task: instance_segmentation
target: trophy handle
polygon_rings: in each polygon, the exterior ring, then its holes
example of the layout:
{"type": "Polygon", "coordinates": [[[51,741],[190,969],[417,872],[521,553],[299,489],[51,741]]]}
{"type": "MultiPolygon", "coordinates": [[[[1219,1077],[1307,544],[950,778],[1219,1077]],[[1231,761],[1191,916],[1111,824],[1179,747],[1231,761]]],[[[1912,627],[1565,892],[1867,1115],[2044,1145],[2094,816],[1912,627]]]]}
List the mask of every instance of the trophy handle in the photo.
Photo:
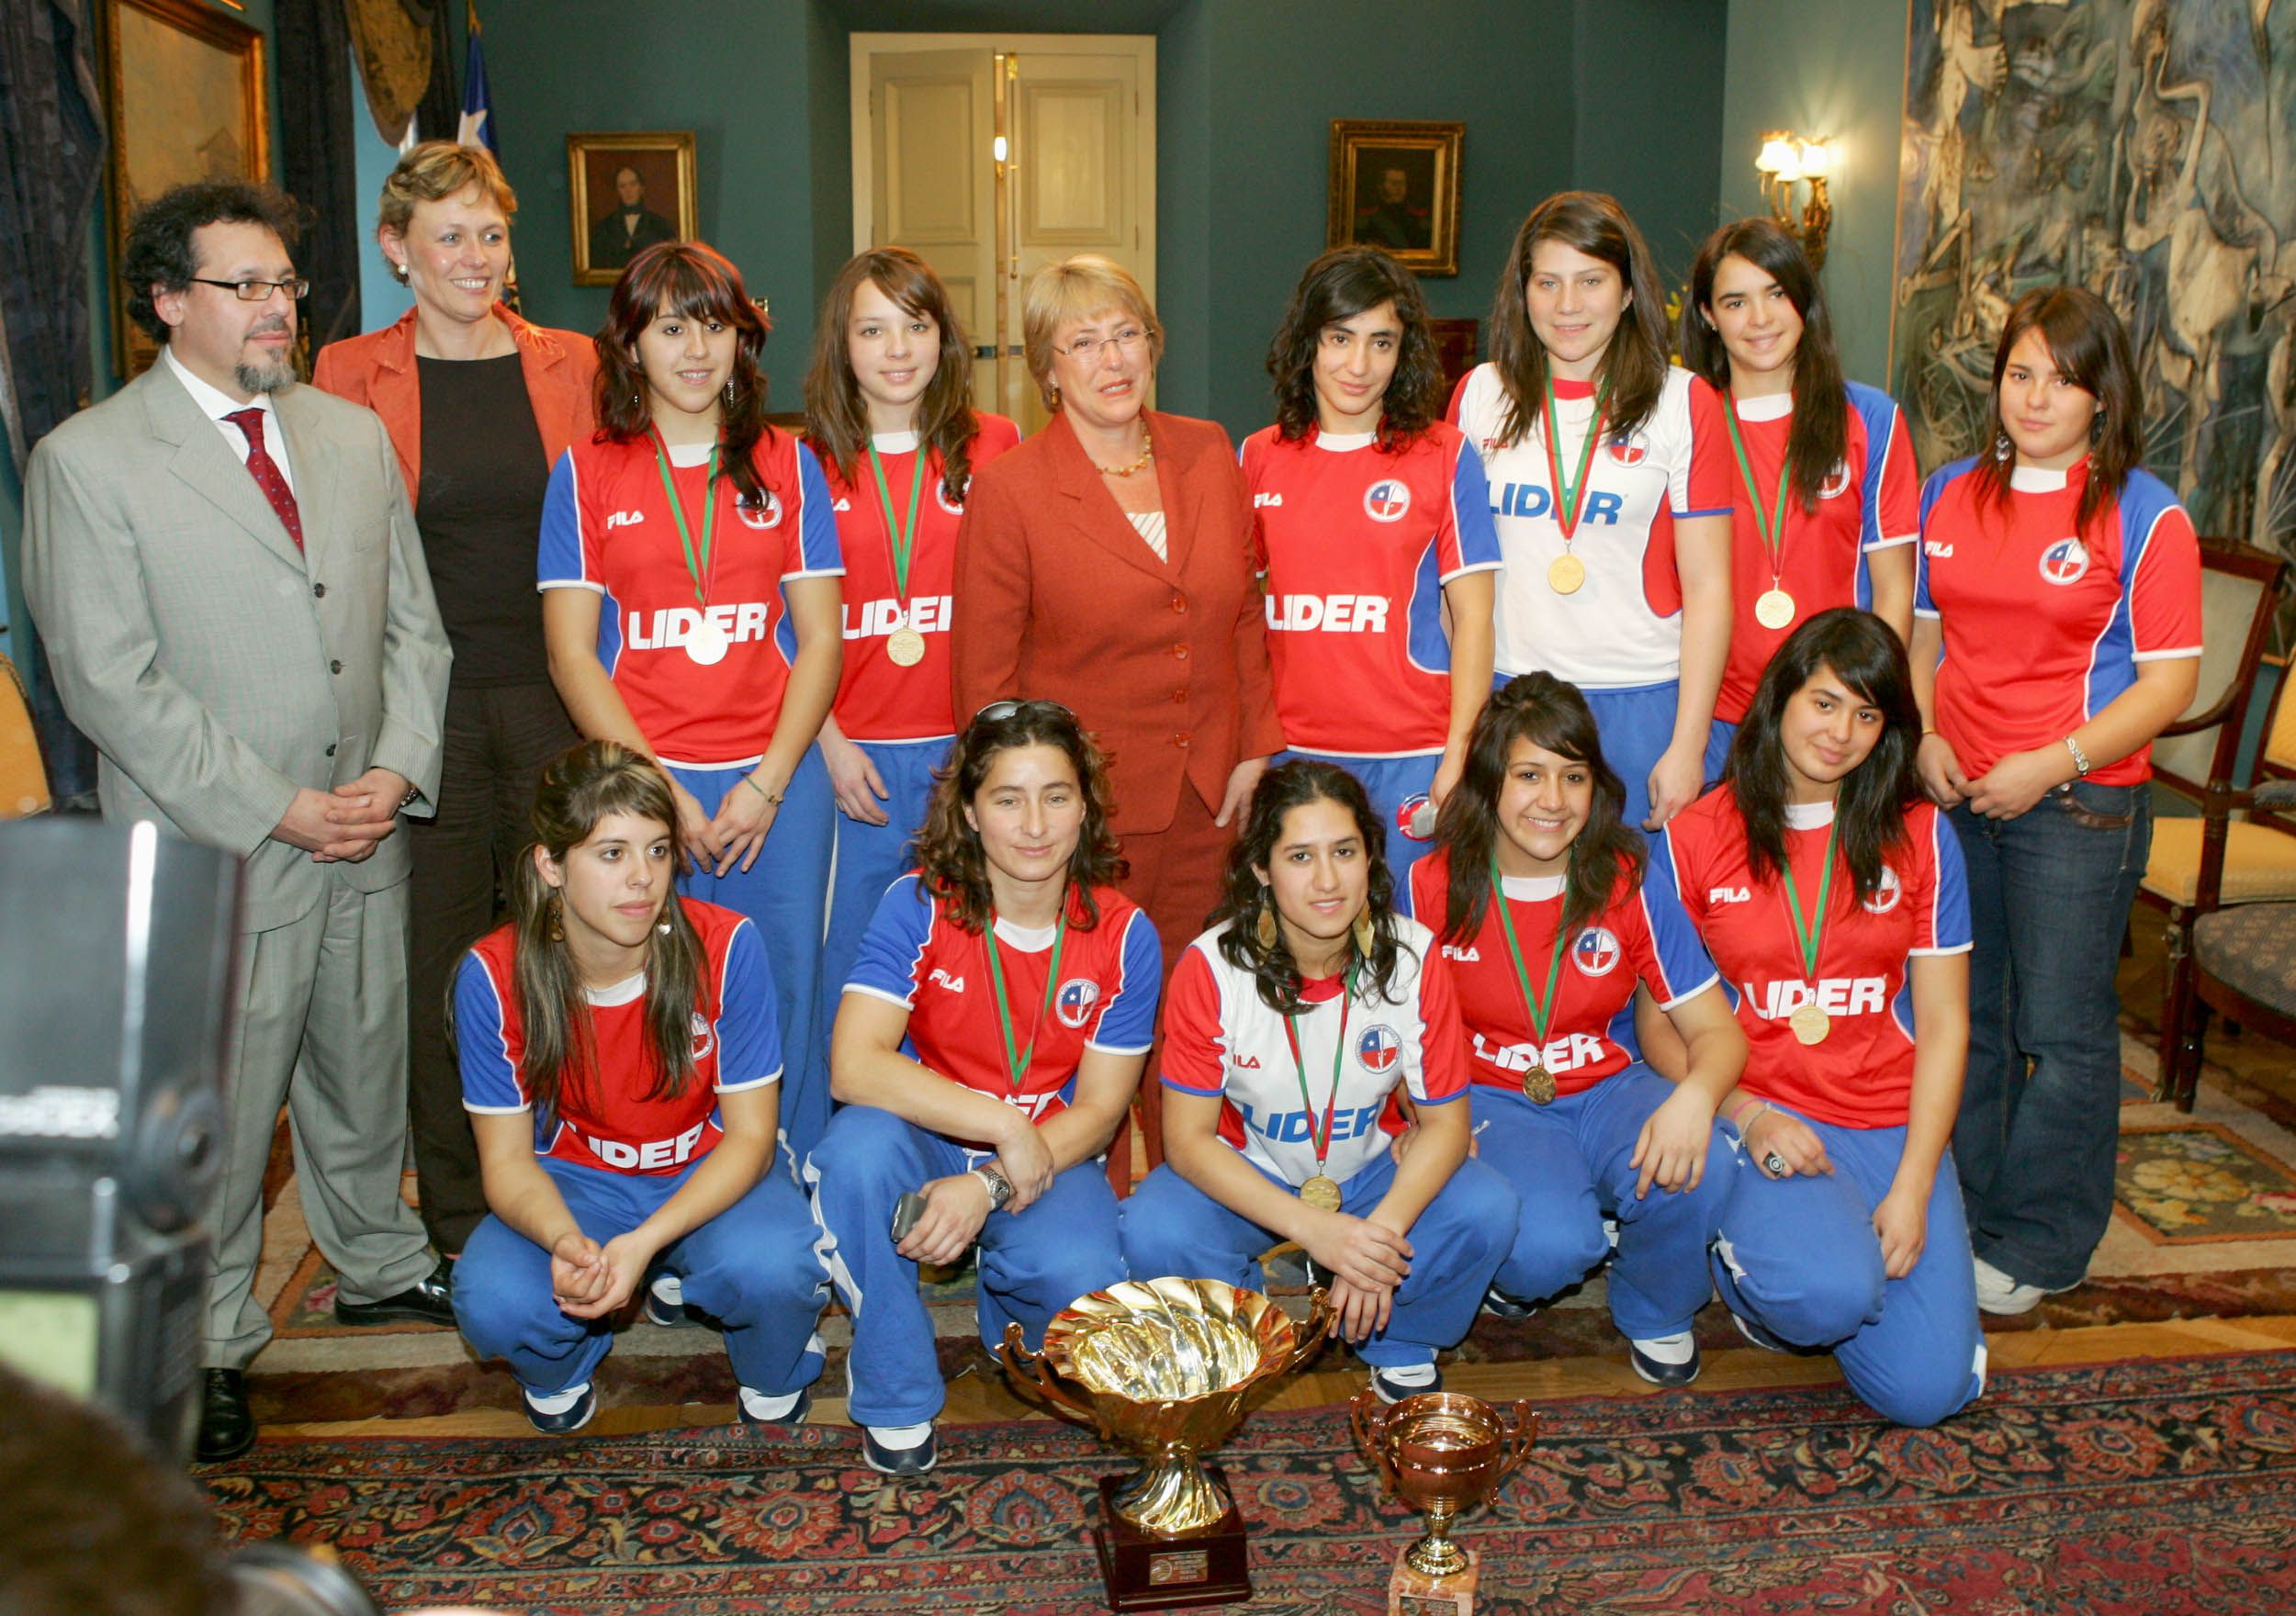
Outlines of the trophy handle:
{"type": "Polygon", "coordinates": [[[1493,1478],[1493,1490],[1526,1461],[1536,1440],[1538,1417],[1527,1399],[1520,1399],[1500,1412],[1504,1442],[1498,1466],[1493,1478]]]}
{"type": "Polygon", "coordinates": [[[998,1355],[1007,1371],[1016,1381],[1035,1386],[1052,1404],[1097,1429],[1097,1415],[1092,1406],[1061,1386],[1050,1370],[1043,1352],[1030,1352],[1025,1346],[1022,1327],[1017,1322],[1008,1322],[998,1355]]]}
{"type": "Polygon", "coordinates": [[[1383,1402],[1375,1392],[1366,1388],[1350,1402],[1350,1428],[1358,1451],[1392,1491],[1398,1487],[1398,1477],[1386,1440],[1392,1406],[1383,1402]]]}
{"type": "Polygon", "coordinates": [[[1310,1292],[1310,1317],[1300,1328],[1291,1352],[1277,1374],[1287,1373],[1308,1360],[1322,1345],[1336,1317],[1335,1310],[1329,1302],[1327,1289],[1318,1286],[1310,1292]]]}

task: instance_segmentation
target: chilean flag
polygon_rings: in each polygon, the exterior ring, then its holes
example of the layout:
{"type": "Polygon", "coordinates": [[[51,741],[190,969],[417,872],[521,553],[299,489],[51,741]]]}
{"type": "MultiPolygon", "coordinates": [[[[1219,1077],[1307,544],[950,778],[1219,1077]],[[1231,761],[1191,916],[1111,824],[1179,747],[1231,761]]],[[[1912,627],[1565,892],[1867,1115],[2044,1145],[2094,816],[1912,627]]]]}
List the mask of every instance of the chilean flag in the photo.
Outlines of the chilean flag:
{"type": "Polygon", "coordinates": [[[463,103],[456,139],[457,144],[482,146],[499,158],[500,151],[491,107],[490,94],[481,44],[481,31],[474,0],[467,11],[467,43],[463,103]]]}

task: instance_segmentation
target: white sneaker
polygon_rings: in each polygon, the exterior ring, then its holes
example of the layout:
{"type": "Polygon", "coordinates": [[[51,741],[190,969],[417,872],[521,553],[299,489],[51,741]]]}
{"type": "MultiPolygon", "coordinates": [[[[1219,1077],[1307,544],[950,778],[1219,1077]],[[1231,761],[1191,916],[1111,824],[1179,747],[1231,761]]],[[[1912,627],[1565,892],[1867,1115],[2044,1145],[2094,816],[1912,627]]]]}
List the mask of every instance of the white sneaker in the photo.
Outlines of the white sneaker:
{"type": "Polygon", "coordinates": [[[1982,1311],[1998,1316],[2018,1316],[2031,1311],[2046,1293],[2043,1287],[2019,1282],[2008,1274],[1983,1259],[1974,1259],[1976,1303],[1982,1311]]]}

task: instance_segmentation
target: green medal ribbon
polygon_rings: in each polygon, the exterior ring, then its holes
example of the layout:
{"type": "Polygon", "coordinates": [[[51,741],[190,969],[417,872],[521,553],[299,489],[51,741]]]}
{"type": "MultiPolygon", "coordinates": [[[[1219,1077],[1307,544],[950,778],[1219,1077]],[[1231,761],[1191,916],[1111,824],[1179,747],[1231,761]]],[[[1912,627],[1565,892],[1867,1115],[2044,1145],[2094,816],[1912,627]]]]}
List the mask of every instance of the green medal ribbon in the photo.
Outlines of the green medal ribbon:
{"type": "Polygon", "coordinates": [[[713,444],[708,464],[705,502],[698,565],[695,547],[674,485],[666,445],[657,431],[652,431],[658,470],[683,548],[685,564],[692,581],[697,603],[706,609],[708,602],[705,577],[710,576],[715,491],[718,479],[718,448],[713,444]]]}
{"type": "Polygon", "coordinates": [[[1558,401],[1550,374],[1547,386],[1543,436],[1555,491],[1557,521],[1566,544],[1573,537],[1585,491],[1593,454],[1606,421],[1609,381],[1606,376],[1598,394],[1594,417],[1581,447],[1576,477],[1570,484],[1563,481],[1558,443],[1558,401]]]}
{"type": "Polygon", "coordinates": [[[1759,487],[1742,438],[1734,397],[1725,389],[1725,417],[1742,481],[1750,496],[1759,536],[1769,558],[1773,588],[1782,575],[1782,556],[1792,465],[1790,451],[1781,466],[1780,478],[1773,511],[1765,525],[1759,487]]]}
{"type": "Polygon", "coordinates": [[[1059,979],[1058,974],[1067,917],[1067,900],[1064,893],[1061,915],[1056,926],[1042,1002],[1027,1047],[1018,1047],[1014,1025],[997,947],[995,913],[992,908],[989,925],[984,935],[1012,1089],[1018,1094],[1031,1062],[1036,1039],[1051,1009],[1059,979]]]}
{"type": "Polygon", "coordinates": [[[1804,960],[1806,980],[1815,982],[1834,864],[1839,827],[1838,814],[1829,830],[1817,911],[1806,927],[1804,923],[1799,897],[1789,858],[1781,858],[1781,870],[1790,914],[1804,960]]]}
{"type": "Polygon", "coordinates": [[[1560,962],[1564,950],[1564,932],[1559,923],[1544,997],[1534,996],[1524,955],[1510,915],[1501,871],[1494,853],[1490,865],[1492,895],[1532,1027],[1542,1052],[1547,1040],[1547,1029],[1556,1004],[1560,962]]]}
{"type": "MultiPolygon", "coordinates": [[[[1332,1081],[1320,1135],[1311,1134],[1311,1143],[1315,1145],[1317,1175],[1322,1175],[1335,1118],[1336,1092],[1341,1081],[1351,1003],[1356,982],[1357,964],[1352,961],[1346,971],[1343,992],[1339,1031],[1334,1049],[1332,1081]]],[[[1285,1028],[1304,1106],[1311,1117],[1315,1110],[1308,1085],[1300,1045],[1296,1029],[1296,1018],[1288,1012],[1285,1016],[1285,1028]]]]}
{"type": "Polygon", "coordinates": [[[927,456],[920,439],[906,523],[896,528],[888,481],[873,440],[869,446],[869,456],[880,499],[894,565],[896,591],[906,620],[908,578],[923,486],[926,480],[927,456]]]}

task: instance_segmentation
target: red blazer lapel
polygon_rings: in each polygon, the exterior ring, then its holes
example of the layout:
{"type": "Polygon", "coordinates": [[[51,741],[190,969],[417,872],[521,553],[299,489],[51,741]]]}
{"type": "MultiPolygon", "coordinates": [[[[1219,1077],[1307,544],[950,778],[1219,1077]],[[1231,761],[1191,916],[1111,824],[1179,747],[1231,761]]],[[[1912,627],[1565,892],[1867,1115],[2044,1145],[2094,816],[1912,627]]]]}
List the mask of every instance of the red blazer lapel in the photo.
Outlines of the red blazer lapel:
{"type": "MultiPolygon", "coordinates": [[[[1063,415],[1056,414],[1043,430],[1053,462],[1055,489],[1072,503],[1071,524],[1115,556],[1167,584],[1176,572],[1177,556],[1170,563],[1161,562],[1102,485],[1100,475],[1063,415]]],[[[1167,511],[1167,545],[1174,524],[1171,512],[1172,485],[1165,480],[1161,465],[1158,475],[1167,511]]]]}
{"type": "Polygon", "coordinates": [[[1198,511],[1206,491],[1206,479],[1199,475],[1200,451],[1191,453],[1180,433],[1166,430],[1168,419],[1152,411],[1148,421],[1156,446],[1156,468],[1161,503],[1165,513],[1167,566],[1176,578],[1184,571],[1200,522],[1198,511]]]}

